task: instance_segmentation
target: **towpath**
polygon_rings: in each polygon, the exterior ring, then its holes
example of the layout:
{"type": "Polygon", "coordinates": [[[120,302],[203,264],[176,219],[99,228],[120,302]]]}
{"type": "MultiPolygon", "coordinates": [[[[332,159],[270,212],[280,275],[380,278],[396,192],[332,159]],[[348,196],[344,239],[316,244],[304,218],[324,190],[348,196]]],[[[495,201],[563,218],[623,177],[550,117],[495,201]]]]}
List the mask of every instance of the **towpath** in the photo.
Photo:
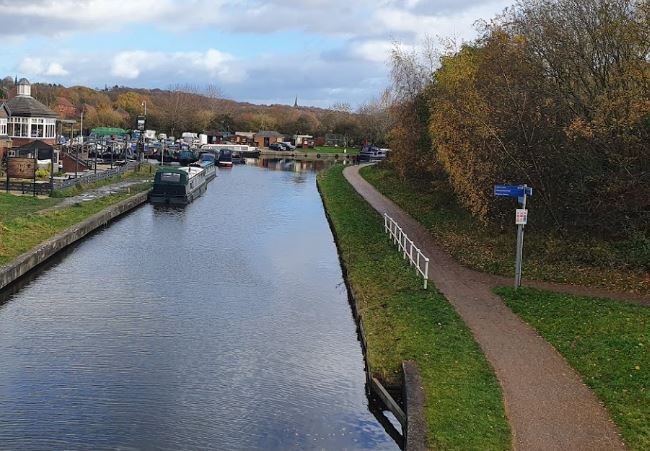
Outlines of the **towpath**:
{"type": "Polygon", "coordinates": [[[436,243],[424,227],[379,192],[359,175],[359,165],[344,169],[344,175],[354,188],[381,214],[385,212],[394,218],[430,259],[430,279],[452,304],[468,326],[493,367],[503,390],[505,408],[512,430],[513,449],[524,450],[620,450],[625,449],[617,429],[598,399],[557,351],[516,315],[491,291],[499,279],[489,275],[470,270],[460,265],[436,243]]]}
{"type": "Polygon", "coordinates": [[[85,191],[77,195],[66,198],[54,206],[39,211],[40,214],[50,211],[65,208],[77,204],[105,197],[114,194],[120,194],[128,191],[130,187],[146,182],[146,179],[133,179],[118,182],[113,184],[103,186],[85,191]]]}

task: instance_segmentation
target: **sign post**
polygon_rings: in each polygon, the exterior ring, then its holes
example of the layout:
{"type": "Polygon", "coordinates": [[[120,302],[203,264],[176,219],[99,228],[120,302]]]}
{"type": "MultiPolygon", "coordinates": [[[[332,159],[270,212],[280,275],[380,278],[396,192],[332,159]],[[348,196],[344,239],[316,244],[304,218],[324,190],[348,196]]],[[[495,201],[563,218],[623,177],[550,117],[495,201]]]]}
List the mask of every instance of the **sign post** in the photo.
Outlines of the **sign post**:
{"type": "Polygon", "coordinates": [[[526,208],[527,197],[532,195],[532,189],[525,184],[516,186],[506,185],[496,185],[494,188],[494,195],[498,197],[517,197],[521,207],[516,210],[515,218],[515,222],[517,226],[517,236],[515,266],[515,273],[514,288],[517,289],[521,286],[523,254],[524,230],[527,223],[528,210],[526,208]]]}

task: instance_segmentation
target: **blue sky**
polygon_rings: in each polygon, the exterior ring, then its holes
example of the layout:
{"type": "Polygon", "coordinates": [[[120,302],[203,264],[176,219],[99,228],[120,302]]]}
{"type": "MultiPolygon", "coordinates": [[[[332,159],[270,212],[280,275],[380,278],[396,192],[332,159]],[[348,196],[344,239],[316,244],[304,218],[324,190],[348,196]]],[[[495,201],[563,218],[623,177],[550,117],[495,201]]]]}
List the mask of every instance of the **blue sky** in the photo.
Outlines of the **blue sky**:
{"type": "Polygon", "coordinates": [[[407,48],[416,47],[427,36],[468,40],[475,36],[473,21],[495,17],[512,1],[448,0],[152,0],[126,1],[90,0],[0,0],[2,49],[0,53],[0,74],[23,76],[35,82],[54,82],[69,86],[80,84],[93,87],[119,85],[165,89],[176,85],[215,86],[228,98],[255,103],[292,103],[296,95],[300,104],[327,107],[341,101],[356,106],[379,96],[389,82],[388,54],[396,41],[407,48]]]}

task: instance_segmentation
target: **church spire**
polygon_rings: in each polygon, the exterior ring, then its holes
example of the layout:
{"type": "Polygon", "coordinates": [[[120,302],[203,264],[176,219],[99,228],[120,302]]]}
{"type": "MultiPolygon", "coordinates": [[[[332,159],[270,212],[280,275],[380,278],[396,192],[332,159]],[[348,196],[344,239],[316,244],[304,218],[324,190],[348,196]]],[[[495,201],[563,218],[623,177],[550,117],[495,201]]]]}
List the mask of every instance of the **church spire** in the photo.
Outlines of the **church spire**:
{"type": "Polygon", "coordinates": [[[297,96],[295,97],[294,108],[297,108],[298,106],[297,100],[297,96]]]}

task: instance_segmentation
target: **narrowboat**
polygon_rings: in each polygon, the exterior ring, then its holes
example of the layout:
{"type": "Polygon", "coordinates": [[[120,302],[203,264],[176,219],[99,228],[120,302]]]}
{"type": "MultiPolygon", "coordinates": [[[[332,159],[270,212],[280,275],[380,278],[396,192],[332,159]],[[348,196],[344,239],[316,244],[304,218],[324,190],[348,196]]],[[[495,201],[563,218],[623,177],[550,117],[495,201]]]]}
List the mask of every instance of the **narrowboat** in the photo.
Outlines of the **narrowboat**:
{"type": "Polygon", "coordinates": [[[206,169],[202,167],[189,166],[177,168],[166,167],[158,169],[155,175],[153,188],[149,195],[150,202],[154,204],[179,205],[187,205],[206,191],[208,181],[206,169]]]}

